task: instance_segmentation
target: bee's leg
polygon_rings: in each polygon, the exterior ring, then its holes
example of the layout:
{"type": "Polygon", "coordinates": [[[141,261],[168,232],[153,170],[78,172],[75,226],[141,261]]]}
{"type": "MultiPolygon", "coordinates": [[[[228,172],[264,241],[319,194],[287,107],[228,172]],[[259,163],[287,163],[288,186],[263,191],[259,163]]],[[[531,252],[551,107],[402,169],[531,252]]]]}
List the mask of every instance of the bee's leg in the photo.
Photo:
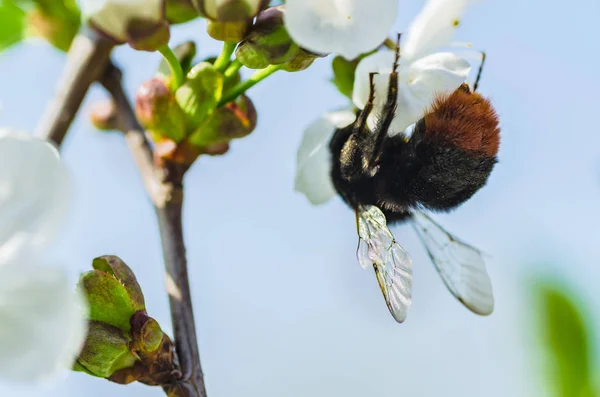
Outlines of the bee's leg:
{"type": "Polygon", "coordinates": [[[486,53],[483,51],[481,51],[481,62],[476,79],[475,80],[473,88],[473,91],[476,91],[478,87],[482,74],[482,73],[486,59],[486,53]]]}
{"type": "Polygon", "coordinates": [[[366,104],[362,111],[360,112],[354,125],[354,133],[360,134],[364,132],[365,130],[368,117],[373,110],[374,104],[375,91],[374,80],[374,76],[379,73],[373,72],[369,73],[369,83],[370,87],[369,96],[366,104]]]}
{"type": "Polygon", "coordinates": [[[392,72],[389,79],[388,92],[386,101],[382,110],[381,117],[374,131],[376,138],[372,154],[369,163],[370,167],[376,167],[381,156],[382,148],[390,126],[395,116],[397,107],[398,85],[398,75],[397,71],[400,54],[400,34],[398,34],[395,56],[392,72]]]}

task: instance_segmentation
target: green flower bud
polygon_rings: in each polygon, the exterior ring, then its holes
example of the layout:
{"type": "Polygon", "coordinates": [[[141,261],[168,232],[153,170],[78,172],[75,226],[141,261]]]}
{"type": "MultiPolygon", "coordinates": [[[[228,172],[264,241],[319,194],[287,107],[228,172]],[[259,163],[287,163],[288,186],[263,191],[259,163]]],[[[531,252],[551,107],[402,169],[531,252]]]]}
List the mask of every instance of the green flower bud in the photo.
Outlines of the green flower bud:
{"type": "Polygon", "coordinates": [[[199,12],[195,8],[190,0],[166,0],[166,17],[167,21],[171,24],[175,24],[184,23],[194,19],[200,16],[199,12]]]}
{"type": "Polygon", "coordinates": [[[212,20],[221,22],[250,21],[268,4],[269,0],[192,0],[194,4],[203,15],[212,20]]]}
{"type": "Polygon", "coordinates": [[[291,39],[285,27],[283,19],[284,10],[283,6],[269,8],[258,14],[255,24],[250,29],[246,37],[239,45],[236,51],[236,58],[247,67],[254,69],[262,69],[270,65],[275,65],[287,62],[295,56],[299,49],[298,45],[291,39]]]}
{"type": "Polygon", "coordinates": [[[228,142],[233,139],[246,136],[252,132],[256,126],[257,118],[256,110],[251,100],[247,96],[243,95],[235,101],[227,104],[220,108],[195,131],[189,136],[189,141],[197,147],[207,149],[205,148],[216,147],[215,144],[228,142]]]}
{"type": "Polygon", "coordinates": [[[134,342],[132,350],[143,354],[156,353],[162,344],[165,335],[157,321],[150,317],[144,312],[138,312],[131,318],[132,330],[132,335],[134,342]]]}
{"type": "Polygon", "coordinates": [[[80,0],[79,4],[83,21],[118,44],[128,42],[134,49],[153,51],[167,44],[170,35],[169,26],[165,18],[165,0],[132,0],[125,2],[117,0],[105,0],[100,2],[96,0],[80,0]]]}
{"type": "Polygon", "coordinates": [[[296,72],[301,71],[306,69],[313,63],[315,59],[319,57],[325,56],[312,53],[304,49],[301,48],[295,53],[294,57],[284,64],[283,70],[290,72],[296,72]]]}
{"type": "Polygon", "coordinates": [[[132,48],[142,51],[154,51],[168,44],[170,37],[170,31],[168,22],[164,20],[161,20],[157,22],[142,20],[132,20],[128,27],[127,32],[128,42],[132,48]]]}
{"type": "Polygon", "coordinates": [[[202,123],[207,117],[213,113],[222,96],[224,78],[222,74],[214,68],[212,64],[206,62],[202,62],[191,69],[187,76],[186,82],[175,93],[176,100],[186,117],[188,127],[194,129],[202,123]]]}
{"type": "Polygon", "coordinates": [[[137,359],[129,350],[130,339],[125,335],[121,329],[102,322],[94,321],[90,321],[89,325],[87,338],[81,352],[73,369],[77,371],[85,372],[96,377],[106,378],[111,376],[116,371],[126,368],[133,367],[137,359]]]}
{"type": "Polygon", "coordinates": [[[137,93],[135,107],[136,114],[140,122],[151,134],[154,140],[158,141],[165,138],[178,142],[185,138],[186,132],[185,116],[178,104],[174,94],[167,86],[161,78],[157,77],[147,81],[140,86],[137,93]]]}
{"type": "Polygon", "coordinates": [[[228,22],[212,21],[209,20],[207,24],[207,33],[216,40],[236,43],[242,40],[246,35],[251,24],[251,20],[237,21],[228,22]]]}

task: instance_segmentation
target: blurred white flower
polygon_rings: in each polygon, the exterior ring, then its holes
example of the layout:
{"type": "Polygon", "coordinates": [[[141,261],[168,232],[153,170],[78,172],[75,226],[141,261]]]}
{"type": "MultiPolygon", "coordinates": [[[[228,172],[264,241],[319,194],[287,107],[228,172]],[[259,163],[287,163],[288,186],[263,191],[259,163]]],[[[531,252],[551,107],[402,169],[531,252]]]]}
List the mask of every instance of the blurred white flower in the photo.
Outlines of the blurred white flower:
{"type": "Polygon", "coordinates": [[[135,42],[143,42],[151,39],[152,35],[158,37],[153,41],[164,41],[165,35],[168,42],[168,26],[165,22],[165,0],[79,0],[83,21],[112,39],[118,43],[130,42],[135,48],[135,42]]]}
{"type": "Polygon", "coordinates": [[[329,149],[329,143],[336,129],[345,127],[353,122],[357,116],[350,110],[340,110],[327,113],[309,125],[305,131],[297,155],[297,168],[295,182],[295,190],[304,194],[313,205],[321,204],[331,199],[336,193],[330,176],[332,161],[329,149]]]}
{"type": "MultiPolygon", "coordinates": [[[[459,25],[461,16],[467,4],[474,0],[429,0],[422,11],[413,21],[401,46],[401,54],[398,72],[398,109],[390,130],[391,134],[400,133],[423,116],[437,95],[451,93],[465,81],[470,71],[470,65],[466,60],[451,52],[435,52],[449,45],[456,27],[459,25]]],[[[383,51],[374,54],[362,60],[356,69],[353,101],[358,108],[363,108],[369,97],[369,73],[374,72],[379,73],[375,77],[375,103],[373,115],[369,119],[369,125],[372,127],[387,95],[389,77],[392,70],[394,55],[392,51],[383,51]]]]}
{"type": "Polygon", "coordinates": [[[55,237],[66,215],[71,195],[70,175],[59,159],[58,152],[51,144],[26,134],[0,130],[0,378],[20,381],[29,381],[45,379],[54,375],[62,368],[69,368],[73,363],[84,341],[86,325],[83,300],[68,283],[67,275],[64,269],[41,266],[43,248],[55,237]]]}
{"type": "Polygon", "coordinates": [[[372,50],[383,43],[397,17],[398,7],[398,0],[286,0],[284,19],[286,27],[292,39],[302,47],[310,51],[323,54],[330,53],[339,54],[348,59],[353,59],[361,54],[372,50]]]}
{"type": "Polygon", "coordinates": [[[30,262],[17,261],[0,266],[0,378],[21,382],[45,381],[67,369],[71,368],[83,345],[86,333],[85,308],[84,299],[69,282],[66,272],[61,267],[41,266],[30,262]]]}

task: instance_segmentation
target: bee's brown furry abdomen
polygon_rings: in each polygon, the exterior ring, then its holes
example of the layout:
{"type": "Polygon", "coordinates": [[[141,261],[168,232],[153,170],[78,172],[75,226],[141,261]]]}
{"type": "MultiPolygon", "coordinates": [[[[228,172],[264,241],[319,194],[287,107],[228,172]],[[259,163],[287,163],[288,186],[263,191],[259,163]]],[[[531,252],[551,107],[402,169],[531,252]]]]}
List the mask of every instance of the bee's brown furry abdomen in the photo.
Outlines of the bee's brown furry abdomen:
{"type": "Polygon", "coordinates": [[[441,96],[436,99],[431,110],[424,118],[424,140],[446,146],[456,147],[466,152],[480,154],[490,157],[495,157],[498,152],[500,141],[499,117],[488,99],[475,92],[470,92],[468,86],[464,85],[448,96],[441,96]]]}

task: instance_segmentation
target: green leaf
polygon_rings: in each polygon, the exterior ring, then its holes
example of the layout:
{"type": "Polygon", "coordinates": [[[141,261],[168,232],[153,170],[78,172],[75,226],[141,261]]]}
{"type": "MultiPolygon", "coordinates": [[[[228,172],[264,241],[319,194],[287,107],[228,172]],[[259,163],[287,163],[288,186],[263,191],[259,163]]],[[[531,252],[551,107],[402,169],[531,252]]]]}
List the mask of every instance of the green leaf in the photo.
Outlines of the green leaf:
{"type": "Polygon", "coordinates": [[[334,75],[331,81],[342,94],[351,99],[354,85],[354,77],[355,71],[360,59],[349,61],[340,56],[336,56],[332,63],[332,67],[334,75]]]}
{"type": "Polygon", "coordinates": [[[142,290],[138,283],[134,273],[121,259],[116,256],[104,256],[93,259],[92,265],[94,269],[103,272],[108,273],[117,278],[127,291],[132,304],[135,311],[145,310],[145,302],[142,290]]]}
{"type": "Polygon", "coordinates": [[[553,385],[554,392],[557,397],[590,397],[594,396],[591,376],[590,354],[591,350],[589,345],[591,330],[586,328],[583,310],[579,302],[574,299],[573,295],[557,285],[550,283],[546,283],[539,287],[541,322],[540,326],[546,350],[550,359],[548,363],[549,376],[547,381],[553,385]]]}
{"type": "Polygon", "coordinates": [[[125,286],[115,277],[111,274],[99,271],[92,271],[82,275],[79,284],[86,295],[90,309],[89,319],[95,321],[101,322],[112,325],[128,333],[131,329],[130,320],[134,313],[137,311],[125,286]]]}
{"type": "Polygon", "coordinates": [[[2,51],[14,44],[20,42],[23,38],[26,25],[25,20],[25,12],[11,0],[0,0],[0,51],[2,51]]]}
{"type": "Polygon", "coordinates": [[[88,334],[83,348],[74,367],[74,371],[85,372],[96,377],[106,378],[112,375],[115,371],[126,368],[132,367],[137,359],[129,350],[129,345],[130,339],[125,336],[120,329],[101,322],[91,321],[89,324],[88,334]]]}

